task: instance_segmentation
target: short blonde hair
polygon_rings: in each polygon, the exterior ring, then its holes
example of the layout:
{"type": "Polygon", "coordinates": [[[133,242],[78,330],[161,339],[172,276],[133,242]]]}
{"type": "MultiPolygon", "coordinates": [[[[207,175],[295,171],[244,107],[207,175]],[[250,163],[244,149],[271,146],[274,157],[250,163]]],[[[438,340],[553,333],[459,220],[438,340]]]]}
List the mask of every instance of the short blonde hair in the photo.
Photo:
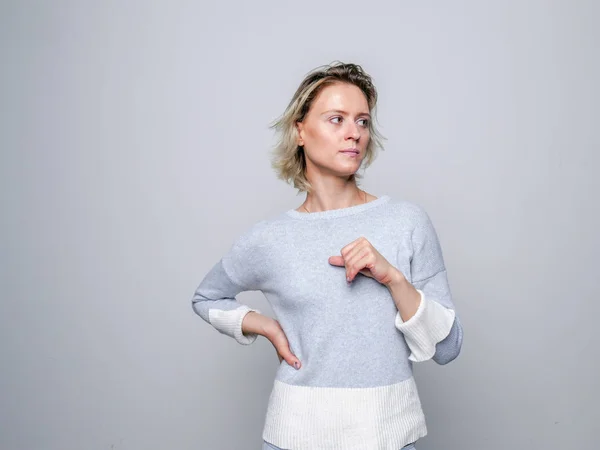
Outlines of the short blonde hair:
{"type": "MultiPolygon", "coordinates": [[[[302,121],[308,112],[314,100],[324,87],[337,83],[347,83],[357,86],[365,95],[372,118],[369,122],[370,137],[362,167],[367,168],[374,160],[378,149],[383,150],[382,142],[385,138],[377,131],[375,124],[375,110],[377,99],[377,92],[370,76],[364,71],[360,65],[335,61],[328,65],[318,67],[309,72],[300,84],[282,116],[269,126],[279,132],[279,139],[272,152],[272,165],[279,178],[291,184],[300,191],[310,191],[311,187],[305,175],[306,162],[303,148],[298,145],[298,135],[296,123],[302,121]]],[[[356,181],[361,176],[356,173],[351,176],[356,181]]]]}

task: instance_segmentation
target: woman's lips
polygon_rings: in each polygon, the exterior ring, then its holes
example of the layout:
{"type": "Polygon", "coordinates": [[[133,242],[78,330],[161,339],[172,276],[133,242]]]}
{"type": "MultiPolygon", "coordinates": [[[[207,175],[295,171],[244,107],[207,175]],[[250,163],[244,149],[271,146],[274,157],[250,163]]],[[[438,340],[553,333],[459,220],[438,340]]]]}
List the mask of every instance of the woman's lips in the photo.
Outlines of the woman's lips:
{"type": "Polygon", "coordinates": [[[360,153],[358,149],[343,149],[345,150],[341,150],[340,152],[346,155],[351,157],[355,157],[359,155],[359,153],[360,153]]]}

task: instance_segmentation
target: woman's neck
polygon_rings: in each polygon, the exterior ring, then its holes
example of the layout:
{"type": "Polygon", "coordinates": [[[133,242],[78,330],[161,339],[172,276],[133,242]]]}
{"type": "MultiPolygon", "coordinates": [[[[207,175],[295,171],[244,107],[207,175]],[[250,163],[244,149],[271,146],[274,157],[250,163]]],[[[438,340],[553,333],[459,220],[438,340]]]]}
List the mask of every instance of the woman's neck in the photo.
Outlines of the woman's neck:
{"type": "Polygon", "coordinates": [[[366,203],[374,198],[359,188],[353,180],[342,184],[335,184],[323,185],[326,183],[317,183],[311,182],[312,190],[307,194],[305,202],[298,208],[298,211],[310,213],[344,208],[366,203]]]}

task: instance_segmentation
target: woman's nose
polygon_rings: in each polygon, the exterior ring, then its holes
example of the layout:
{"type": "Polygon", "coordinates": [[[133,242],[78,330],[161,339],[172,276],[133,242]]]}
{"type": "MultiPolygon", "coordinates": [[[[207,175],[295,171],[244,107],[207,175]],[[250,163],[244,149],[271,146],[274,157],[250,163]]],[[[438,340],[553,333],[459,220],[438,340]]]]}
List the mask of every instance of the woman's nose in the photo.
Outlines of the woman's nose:
{"type": "Polygon", "coordinates": [[[347,132],[347,138],[352,139],[356,141],[360,138],[360,130],[359,130],[357,125],[353,123],[351,124],[350,124],[348,129],[347,132]]]}

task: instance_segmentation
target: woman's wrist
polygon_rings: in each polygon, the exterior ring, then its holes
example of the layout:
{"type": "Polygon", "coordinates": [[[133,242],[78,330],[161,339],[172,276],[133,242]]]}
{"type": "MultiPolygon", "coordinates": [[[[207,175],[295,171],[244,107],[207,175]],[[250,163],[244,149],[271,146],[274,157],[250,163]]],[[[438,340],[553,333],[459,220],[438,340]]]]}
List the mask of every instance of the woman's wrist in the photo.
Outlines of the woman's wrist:
{"type": "Polygon", "coordinates": [[[273,319],[254,311],[249,311],[244,317],[242,324],[242,334],[257,334],[262,336],[266,336],[269,332],[270,326],[273,319]]]}
{"type": "Polygon", "coordinates": [[[421,301],[421,296],[414,286],[408,281],[400,271],[396,271],[399,272],[392,277],[392,281],[386,285],[403,320],[403,321],[407,321],[416,313],[421,301]]]}
{"type": "Polygon", "coordinates": [[[396,268],[392,266],[392,271],[388,279],[389,281],[385,282],[384,284],[390,291],[394,290],[403,289],[406,283],[410,284],[407,280],[402,272],[396,268]]]}

